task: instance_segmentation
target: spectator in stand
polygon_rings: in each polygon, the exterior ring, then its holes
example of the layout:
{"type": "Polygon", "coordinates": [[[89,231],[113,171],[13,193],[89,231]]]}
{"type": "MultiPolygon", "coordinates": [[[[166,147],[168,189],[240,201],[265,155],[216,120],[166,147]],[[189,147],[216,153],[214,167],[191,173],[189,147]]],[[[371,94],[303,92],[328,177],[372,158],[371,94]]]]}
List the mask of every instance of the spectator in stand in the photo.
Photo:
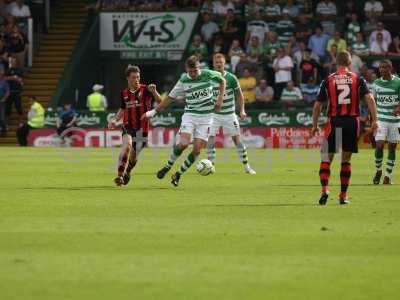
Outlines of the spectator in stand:
{"type": "Polygon", "coordinates": [[[214,11],[213,9],[214,5],[214,1],[212,0],[204,0],[204,1],[201,7],[200,12],[202,13],[207,12],[211,15],[212,15],[214,11]]]}
{"type": "Polygon", "coordinates": [[[277,22],[276,27],[276,31],[278,34],[278,40],[283,46],[287,46],[289,40],[291,36],[293,36],[295,30],[295,26],[293,22],[290,19],[289,10],[285,9],[283,10],[282,11],[282,19],[277,22]]]}
{"type": "Polygon", "coordinates": [[[310,78],[314,80],[316,83],[318,76],[318,70],[319,66],[317,62],[311,57],[311,50],[307,48],[304,52],[304,55],[299,67],[299,79],[300,85],[308,83],[310,78]]]}
{"type": "Polygon", "coordinates": [[[250,40],[253,36],[257,36],[260,43],[262,45],[267,38],[267,33],[269,32],[269,28],[266,22],[265,23],[262,19],[259,11],[255,11],[253,19],[247,22],[247,31],[245,37],[245,43],[248,44],[250,40]]]}
{"type": "Polygon", "coordinates": [[[380,32],[382,35],[382,37],[384,41],[387,45],[390,45],[392,42],[392,38],[390,32],[384,28],[384,24],[382,22],[378,22],[377,25],[377,29],[371,33],[370,37],[369,38],[369,43],[370,45],[375,41],[377,40],[377,36],[380,32]]]}
{"type": "Polygon", "coordinates": [[[202,42],[202,39],[200,35],[198,34],[197,34],[193,36],[193,40],[188,49],[188,54],[189,56],[199,53],[204,57],[208,57],[208,49],[205,43],[202,42]]]}
{"type": "Polygon", "coordinates": [[[17,19],[18,22],[24,22],[27,18],[31,17],[31,14],[29,6],[25,4],[23,0],[14,0],[14,2],[11,2],[8,6],[8,11],[10,15],[17,19]]]}
{"type": "Polygon", "coordinates": [[[372,55],[379,56],[383,56],[387,55],[389,46],[389,43],[384,39],[383,34],[379,32],[376,37],[376,41],[375,39],[370,45],[370,54],[372,55]]]}
{"type": "Polygon", "coordinates": [[[226,46],[224,45],[224,41],[221,33],[216,33],[209,48],[211,53],[211,54],[222,53],[226,53],[226,46]]]}
{"type": "Polygon", "coordinates": [[[104,111],[108,108],[108,103],[106,98],[102,93],[104,86],[99,84],[95,84],[92,88],[93,91],[94,92],[87,96],[87,106],[90,111],[95,112],[100,111],[104,111]]]}
{"type": "Polygon", "coordinates": [[[9,56],[6,47],[6,45],[3,39],[0,39],[0,69],[4,70],[3,71],[7,69],[8,62],[8,58],[9,56]]]}
{"type": "Polygon", "coordinates": [[[260,13],[262,11],[262,7],[255,1],[257,0],[250,0],[246,1],[243,8],[244,12],[244,16],[245,20],[250,21],[254,19],[255,19],[255,15],[256,13],[260,13]]]}
{"type": "Polygon", "coordinates": [[[338,53],[339,52],[346,51],[347,49],[347,44],[345,40],[341,37],[341,33],[340,31],[336,31],[334,37],[331,38],[328,42],[327,47],[327,51],[330,52],[331,50],[332,45],[336,45],[338,53]]]}
{"type": "Polygon", "coordinates": [[[347,50],[351,55],[352,60],[351,69],[354,73],[359,74],[360,74],[362,68],[364,64],[359,56],[354,53],[352,47],[349,46],[347,50]]]}
{"type": "Polygon", "coordinates": [[[228,0],[216,0],[218,1],[213,1],[213,14],[217,17],[224,17],[228,14],[228,10],[232,10],[232,13],[235,9],[235,8],[232,2],[228,0]]]}
{"type": "Polygon", "coordinates": [[[272,87],[268,86],[267,80],[265,79],[261,79],[255,91],[255,100],[251,107],[254,109],[265,109],[270,108],[274,106],[274,91],[272,87]]]}
{"type": "Polygon", "coordinates": [[[225,19],[222,24],[222,34],[224,42],[224,45],[225,49],[229,47],[234,39],[239,39],[240,37],[240,32],[239,30],[241,26],[239,21],[234,14],[234,10],[229,8],[225,19]]]}
{"type": "Polygon", "coordinates": [[[312,51],[313,52],[318,55],[320,60],[324,61],[326,54],[327,44],[329,40],[329,36],[327,34],[323,33],[323,29],[322,26],[318,25],[315,29],[315,34],[312,35],[309,40],[308,46],[312,51]]]}
{"type": "Polygon", "coordinates": [[[289,81],[288,83],[287,81],[287,85],[283,90],[280,98],[281,102],[285,108],[296,107],[304,107],[306,103],[305,103],[301,90],[297,87],[295,86],[293,81],[289,81]]]}
{"type": "Polygon", "coordinates": [[[364,36],[362,32],[358,33],[356,38],[356,42],[352,44],[352,47],[354,54],[358,55],[361,58],[366,58],[369,54],[369,48],[367,44],[364,40],[364,36]]]}
{"type": "Polygon", "coordinates": [[[378,26],[378,22],[377,18],[373,17],[366,17],[366,19],[362,27],[363,32],[365,36],[370,36],[370,35],[373,31],[377,30],[378,26]]]}
{"type": "Polygon", "coordinates": [[[64,131],[75,126],[77,121],[77,114],[75,110],[73,109],[71,104],[67,103],[64,106],[64,108],[60,113],[56,121],[57,130],[57,134],[64,140],[64,138],[67,134],[64,133],[64,131]]]}
{"type": "Polygon", "coordinates": [[[400,56],[400,40],[399,36],[396,36],[393,40],[393,41],[389,48],[389,55],[394,56],[400,56]]]}
{"type": "Polygon", "coordinates": [[[264,8],[264,16],[269,27],[269,30],[273,31],[275,28],[276,23],[279,19],[281,15],[281,10],[280,6],[276,3],[276,0],[268,0],[267,4],[264,8]]]}
{"type": "Polygon", "coordinates": [[[296,40],[295,36],[291,36],[288,41],[288,42],[286,46],[286,53],[294,59],[294,56],[296,52],[300,51],[300,43],[296,40]]]}
{"type": "MultiPolygon", "coordinates": [[[[370,45],[370,54],[376,56],[386,56],[388,53],[389,48],[389,44],[384,40],[383,35],[381,32],[379,32],[376,37],[376,41],[375,39],[370,45]]],[[[372,62],[372,66],[377,69],[379,66],[380,61],[378,60],[376,60],[372,62]]]]}
{"type": "Polygon", "coordinates": [[[305,54],[306,49],[308,49],[311,51],[310,58],[314,60],[319,64],[319,58],[311,49],[307,48],[306,44],[304,42],[300,42],[297,51],[294,52],[293,57],[293,61],[297,68],[299,69],[301,62],[302,61],[305,54]]]}
{"type": "Polygon", "coordinates": [[[10,43],[9,43],[7,51],[8,51],[10,55],[15,55],[16,58],[18,62],[18,65],[22,67],[23,69],[25,66],[25,60],[27,45],[27,41],[26,39],[19,30],[18,26],[13,26],[12,29],[10,36],[10,43]]]}
{"type": "Polygon", "coordinates": [[[283,47],[283,46],[278,40],[278,36],[276,32],[272,31],[269,31],[267,35],[267,39],[263,46],[264,46],[264,52],[266,56],[266,60],[272,63],[275,58],[276,58],[277,52],[278,49],[283,47]]]}
{"type": "Polygon", "coordinates": [[[283,11],[287,10],[290,17],[291,18],[296,18],[298,17],[300,13],[300,9],[299,5],[296,4],[294,0],[287,0],[286,3],[285,7],[284,5],[282,12],[283,11]]]}
{"type": "Polygon", "coordinates": [[[22,117],[23,113],[21,98],[21,94],[23,89],[23,70],[18,67],[18,62],[14,56],[10,56],[9,61],[9,67],[5,74],[5,78],[8,82],[10,89],[10,94],[6,102],[6,115],[8,118],[11,114],[13,103],[15,107],[17,112],[22,117]]]}
{"type": "Polygon", "coordinates": [[[258,72],[258,67],[257,63],[254,63],[248,60],[246,53],[242,53],[240,57],[240,59],[236,67],[236,73],[235,73],[238,77],[242,77],[244,73],[244,70],[247,69],[249,70],[251,74],[257,74],[258,72]]]}
{"type": "Polygon", "coordinates": [[[311,77],[310,77],[307,83],[301,85],[301,90],[303,94],[304,100],[307,106],[312,106],[317,98],[317,97],[319,90],[319,85],[315,83],[317,82],[311,77]]]}
{"type": "Polygon", "coordinates": [[[347,41],[349,45],[351,45],[356,42],[357,38],[357,34],[361,32],[361,27],[359,21],[358,23],[358,18],[357,14],[353,13],[355,14],[351,14],[351,22],[348,24],[346,34],[347,41]]]}
{"type": "Polygon", "coordinates": [[[42,128],[44,125],[45,115],[45,111],[41,104],[37,102],[35,96],[31,96],[29,99],[30,109],[28,115],[27,122],[20,125],[16,133],[19,145],[22,146],[27,146],[28,144],[27,138],[31,129],[35,129],[42,128]]]}
{"type": "Polygon", "coordinates": [[[251,37],[250,42],[247,47],[246,52],[248,56],[248,58],[251,62],[258,63],[259,60],[263,53],[263,48],[260,43],[258,38],[259,37],[254,35],[254,36],[251,37]]]}
{"type": "Polygon", "coordinates": [[[382,15],[383,11],[383,7],[381,2],[379,1],[373,0],[369,0],[365,2],[364,9],[365,15],[369,17],[379,17],[382,15]]]}
{"type": "Polygon", "coordinates": [[[384,0],[383,3],[383,9],[384,7],[383,14],[385,16],[395,16],[399,15],[400,11],[400,2],[397,0],[384,0]]]}
{"type": "Polygon", "coordinates": [[[8,83],[4,76],[4,70],[0,70],[0,134],[1,136],[5,136],[7,131],[6,118],[6,102],[9,96],[10,92],[10,88],[8,83]]]}
{"type": "Polygon", "coordinates": [[[275,73],[275,94],[277,99],[279,99],[281,95],[282,91],[286,86],[288,82],[292,80],[292,70],[294,66],[293,62],[290,56],[285,53],[285,49],[283,47],[278,49],[277,56],[273,63],[273,69],[275,73]]]}
{"type": "Polygon", "coordinates": [[[328,54],[323,65],[324,69],[324,76],[328,76],[330,74],[334,72],[336,72],[337,68],[336,59],[338,51],[337,52],[337,47],[336,45],[332,45],[331,50],[328,54]]]}
{"type": "Polygon", "coordinates": [[[321,22],[321,24],[323,28],[325,33],[332,35],[334,35],[333,34],[335,30],[335,23],[333,22],[336,18],[337,13],[337,9],[336,5],[333,1],[327,0],[322,0],[317,4],[316,11],[317,16],[321,22]]]}
{"type": "Polygon", "coordinates": [[[256,82],[256,78],[251,74],[249,69],[245,68],[247,69],[244,69],[243,74],[239,79],[239,83],[241,88],[243,92],[243,97],[244,95],[246,109],[248,109],[255,100],[255,92],[257,83],[256,82]]]}
{"type": "Polygon", "coordinates": [[[203,39],[206,43],[210,43],[212,40],[215,34],[219,32],[220,30],[219,26],[215,23],[216,22],[211,21],[211,17],[209,13],[207,12],[206,12],[202,14],[203,23],[201,27],[201,32],[203,39]]]}
{"type": "Polygon", "coordinates": [[[234,39],[229,49],[228,55],[230,59],[230,62],[233,73],[235,73],[237,64],[239,63],[241,54],[245,52],[243,50],[238,39],[234,39]]]}
{"type": "Polygon", "coordinates": [[[352,0],[349,0],[345,1],[345,6],[343,10],[343,11],[345,15],[345,25],[347,25],[352,22],[352,15],[355,14],[357,15],[358,13],[356,5],[354,1],[352,0]]]}
{"type": "Polygon", "coordinates": [[[313,26],[309,21],[306,14],[303,13],[299,15],[297,23],[296,22],[295,33],[296,39],[300,42],[302,42],[307,43],[307,42],[312,34],[312,30],[313,26]]]}
{"type": "Polygon", "coordinates": [[[264,73],[266,73],[268,79],[274,78],[273,62],[277,56],[277,50],[283,46],[278,42],[278,38],[276,32],[272,31],[270,31],[267,36],[267,40],[264,44],[264,50],[262,59],[265,61],[264,66],[264,73]]]}

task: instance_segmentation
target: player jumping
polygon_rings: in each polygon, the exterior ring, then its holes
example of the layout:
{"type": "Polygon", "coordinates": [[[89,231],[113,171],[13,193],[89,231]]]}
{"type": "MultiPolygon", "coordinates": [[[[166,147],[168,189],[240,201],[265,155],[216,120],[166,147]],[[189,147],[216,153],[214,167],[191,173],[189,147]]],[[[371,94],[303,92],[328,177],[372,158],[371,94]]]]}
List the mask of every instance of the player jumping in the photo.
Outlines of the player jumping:
{"type": "Polygon", "coordinates": [[[209,70],[200,70],[199,59],[195,56],[191,56],[186,61],[186,72],[180,78],[166,99],[162,102],[154,109],[145,114],[145,118],[151,118],[170,104],[175,99],[181,97],[185,97],[185,111],[182,117],[182,121],[179,132],[179,141],[173,148],[172,154],[166,164],[157,174],[157,178],[162,179],[169,171],[177,159],[188,146],[193,136],[193,148],[191,152],[183,163],[178,171],[172,175],[171,182],[174,186],[178,186],[181,175],[190,168],[200,154],[201,150],[206,147],[209,135],[210,128],[212,121],[212,115],[215,110],[219,111],[223,103],[223,96],[225,92],[226,82],[224,78],[218,72],[209,70]],[[219,82],[219,94],[215,104],[213,98],[213,90],[214,82],[219,82]]]}
{"type": "Polygon", "coordinates": [[[388,143],[388,153],[385,176],[382,184],[391,184],[391,175],[394,167],[396,156],[396,150],[397,144],[400,140],[400,78],[396,76],[392,75],[392,63],[388,60],[384,60],[380,62],[379,69],[381,78],[375,80],[372,87],[372,91],[377,103],[378,125],[377,133],[375,137],[376,144],[375,155],[375,160],[376,172],[372,182],[379,185],[382,174],[382,167],[384,146],[386,140],[388,143]]]}
{"type": "Polygon", "coordinates": [[[318,130],[318,120],[323,103],[327,103],[328,108],[327,113],[329,119],[325,129],[325,138],[322,144],[321,151],[321,160],[319,173],[322,189],[322,193],[319,202],[320,205],[325,205],[328,199],[329,191],[328,187],[330,174],[330,167],[335,153],[342,151],[340,176],[341,190],[339,197],[340,204],[348,204],[347,190],[350,183],[351,171],[351,159],[352,153],[358,153],[358,141],[360,129],[359,124],[359,105],[360,99],[364,98],[368,106],[371,117],[371,126],[374,133],[377,127],[376,118],[376,108],[374,99],[367,86],[365,80],[356,74],[349,71],[351,64],[351,55],[346,51],[338,53],[336,61],[338,68],[337,72],[331,74],[322,82],[319,94],[313,110],[313,121],[312,134],[315,135],[318,130]]]}
{"type": "MultiPolygon", "coordinates": [[[[213,56],[213,64],[214,70],[222,74],[226,81],[226,91],[224,97],[222,108],[219,112],[214,113],[213,120],[210,132],[207,148],[208,159],[214,163],[216,155],[215,144],[215,137],[222,126],[224,135],[230,135],[237,149],[240,160],[244,166],[245,172],[251,174],[257,174],[250,166],[248,162],[247,150],[245,145],[241,140],[239,121],[235,113],[235,100],[238,99],[240,110],[240,118],[244,119],[246,116],[244,105],[244,97],[241,88],[235,75],[229,72],[225,71],[225,55],[218,53],[213,56]]],[[[215,90],[215,95],[218,95],[218,90],[215,90]]]]}
{"type": "Polygon", "coordinates": [[[148,120],[142,120],[141,115],[152,109],[153,101],[161,102],[161,98],[154,84],[145,85],[140,83],[140,69],[136,66],[129,65],[125,71],[128,87],[123,89],[121,93],[121,103],[120,108],[114,117],[110,121],[108,125],[108,129],[114,129],[119,121],[123,119],[122,134],[122,144],[121,153],[119,158],[117,177],[113,180],[117,186],[126,185],[130,180],[130,174],[137,162],[140,151],[146,146],[149,126],[148,120]]]}

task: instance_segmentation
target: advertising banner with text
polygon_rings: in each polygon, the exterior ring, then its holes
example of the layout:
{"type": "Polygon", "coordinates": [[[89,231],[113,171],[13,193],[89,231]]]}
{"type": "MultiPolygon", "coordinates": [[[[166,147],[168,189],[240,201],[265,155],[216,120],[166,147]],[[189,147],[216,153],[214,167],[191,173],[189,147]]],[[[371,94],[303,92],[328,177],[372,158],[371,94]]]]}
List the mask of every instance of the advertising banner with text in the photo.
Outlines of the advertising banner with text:
{"type": "MultiPolygon", "coordinates": [[[[268,112],[258,111],[249,111],[246,119],[239,122],[242,127],[261,127],[265,126],[280,127],[297,127],[312,126],[312,111],[293,111],[277,110],[268,112]]],[[[77,127],[106,127],[109,120],[116,114],[112,112],[99,112],[79,111],[77,127]]],[[[176,128],[180,126],[182,113],[178,111],[167,111],[156,115],[151,121],[151,127],[159,127],[176,128]]],[[[55,127],[56,124],[57,112],[48,112],[45,117],[45,127],[55,127]]],[[[320,124],[324,124],[327,120],[321,113],[320,120],[320,124]]]]}
{"type": "MultiPolygon", "coordinates": [[[[59,146],[80,147],[117,147],[121,145],[122,141],[121,130],[110,130],[102,128],[74,128],[65,133],[63,142],[58,136],[55,129],[51,128],[38,129],[31,130],[29,136],[29,145],[39,147],[55,147],[59,146]]],[[[311,137],[310,128],[300,127],[250,127],[242,129],[242,136],[243,140],[249,148],[316,148],[320,146],[321,140],[320,136],[311,137]]],[[[158,127],[151,130],[148,137],[148,143],[149,147],[171,147],[176,141],[178,128],[168,128],[158,127]]],[[[216,144],[218,148],[224,147],[225,148],[233,147],[232,141],[230,137],[226,137],[220,132],[216,138],[216,144]]]]}
{"type": "Polygon", "coordinates": [[[187,45],[197,18],[198,12],[104,12],[100,14],[100,49],[103,51],[119,51],[121,54],[121,59],[157,59],[180,60],[187,45]]]}

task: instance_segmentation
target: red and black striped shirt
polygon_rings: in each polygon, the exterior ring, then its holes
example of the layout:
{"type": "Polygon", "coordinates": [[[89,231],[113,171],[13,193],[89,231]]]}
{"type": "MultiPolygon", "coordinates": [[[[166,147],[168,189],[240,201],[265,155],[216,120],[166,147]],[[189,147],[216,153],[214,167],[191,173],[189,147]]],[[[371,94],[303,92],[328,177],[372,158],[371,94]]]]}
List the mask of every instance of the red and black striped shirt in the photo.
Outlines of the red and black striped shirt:
{"type": "Polygon", "coordinates": [[[360,113],[359,109],[360,101],[366,94],[370,93],[366,83],[364,79],[356,74],[345,69],[341,68],[336,72],[331,74],[326,79],[322,81],[319,93],[317,99],[320,102],[328,102],[328,112],[327,110],[328,117],[345,116],[349,116],[358,117],[360,113]]]}
{"type": "Polygon", "coordinates": [[[137,131],[142,129],[144,133],[148,133],[149,126],[149,122],[146,117],[141,121],[141,116],[146,112],[152,109],[152,105],[154,98],[152,94],[148,90],[146,85],[140,84],[139,88],[133,92],[128,88],[123,89],[121,93],[121,104],[120,108],[124,110],[123,117],[123,124],[125,128],[129,128],[133,129],[137,131]]]}

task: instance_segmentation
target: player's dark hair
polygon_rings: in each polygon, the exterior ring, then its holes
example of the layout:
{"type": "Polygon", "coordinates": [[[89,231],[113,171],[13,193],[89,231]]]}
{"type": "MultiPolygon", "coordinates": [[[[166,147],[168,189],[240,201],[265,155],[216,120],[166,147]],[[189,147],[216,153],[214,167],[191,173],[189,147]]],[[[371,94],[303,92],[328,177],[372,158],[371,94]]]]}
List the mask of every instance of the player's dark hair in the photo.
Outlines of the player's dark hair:
{"type": "Polygon", "coordinates": [[[129,77],[131,73],[140,73],[140,70],[138,66],[132,65],[128,65],[126,69],[125,70],[125,76],[128,77],[129,77]]]}
{"type": "Polygon", "coordinates": [[[351,56],[351,54],[347,51],[342,51],[337,54],[336,61],[338,66],[347,67],[351,66],[352,61],[351,56]]]}
{"type": "Polygon", "coordinates": [[[188,58],[187,57],[186,63],[185,63],[188,68],[194,68],[199,64],[199,60],[197,56],[195,55],[193,55],[188,58]]]}

